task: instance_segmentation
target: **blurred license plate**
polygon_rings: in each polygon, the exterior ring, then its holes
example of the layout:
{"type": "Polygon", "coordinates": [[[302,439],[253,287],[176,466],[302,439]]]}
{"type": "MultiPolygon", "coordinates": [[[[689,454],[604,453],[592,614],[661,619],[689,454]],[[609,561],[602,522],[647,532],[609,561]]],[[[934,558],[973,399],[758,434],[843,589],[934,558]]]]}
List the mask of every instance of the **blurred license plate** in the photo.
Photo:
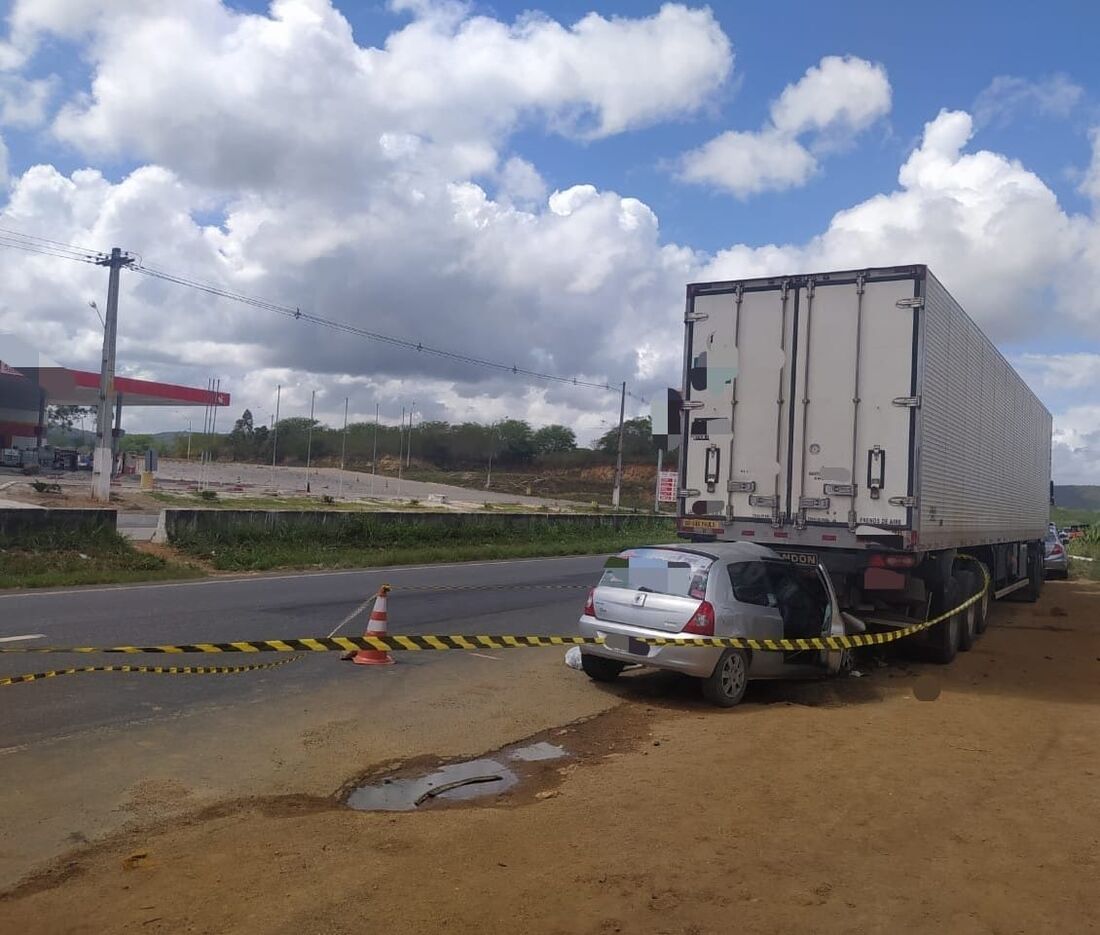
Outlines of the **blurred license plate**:
{"type": "Polygon", "coordinates": [[[605,644],[609,647],[619,651],[623,651],[638,655],[648,655],[649,651],[649,646],[644,642],[635,638],[617,634],[610,634],[605,639],[605,644]]]}

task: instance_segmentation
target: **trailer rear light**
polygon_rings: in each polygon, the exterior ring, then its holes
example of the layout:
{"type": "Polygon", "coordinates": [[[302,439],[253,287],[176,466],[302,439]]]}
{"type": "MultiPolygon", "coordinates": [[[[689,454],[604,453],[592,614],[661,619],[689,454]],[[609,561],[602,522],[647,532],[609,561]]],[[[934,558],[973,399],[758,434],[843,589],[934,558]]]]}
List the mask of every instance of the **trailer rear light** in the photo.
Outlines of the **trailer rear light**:
{"type": "Polygon", "coordinates": [[[598,619],[594,603],[595,586],[589,589],[584,606],[584,615],[598,619]]]}
{"type": "Polygon", "coordinates": [[[785,531],[774,531],[774,538],[789,538],[789,533],[785,531]]]}
{"type": "Polygon", "coordinates": [[[911,568],[917,564],[917,556],[906,554],[889,554],[875,553],[871,555],[868,563],[869,567],[878,568],[889,568],[893,569],[902,568],[911,568]]]}
{"type": "Polygon", "coordinates": [[[741,531],[741,535],[744,537],[754,537],[755,531],[750,529],[746,529],[741,531]]]}
{"type": "Polygon", "coordinates": [[[829,542],[833,542],[837,541],[837,536],[834,534],[822,534],[822,541],[829,542]]]}
{"type": "Polygon", "coordinates": [[[710,602],[703,600],[692,616],[684,626],[681,632],[704,636],[713,636],[715,628],[715,614],[714,609],[710,602]]]}

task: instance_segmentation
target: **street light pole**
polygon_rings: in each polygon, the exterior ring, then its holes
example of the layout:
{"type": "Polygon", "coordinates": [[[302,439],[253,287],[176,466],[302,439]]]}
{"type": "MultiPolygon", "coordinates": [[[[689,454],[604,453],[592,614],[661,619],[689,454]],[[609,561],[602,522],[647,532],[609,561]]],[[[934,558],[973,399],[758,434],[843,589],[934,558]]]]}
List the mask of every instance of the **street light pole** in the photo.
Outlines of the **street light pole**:
{"type": "Polygon", "coordinates": [[[316,390],[314,389],[311,394],[311,401],[310,420],[307,435],[307,439],[306,492],[308,495],[311,491],[310,479],[312,434],[314,419],[316,390]]]}
{"type": "Polygon", "coordinates": [[[276,487],[276,466],[277,444],[277,438],[281,397],[281,383],[277,387],[277,398],[276,409],[273,424],[272,466],[272,488],[276,487]]]}
{"type": "Polygon", "coordinates": [[[346,450],[347,434],[349,398],[345,397],[345,410],[343,430],[343,435],[341,459],[340,468],[341,472],[339,476],[338,491],[338,497],[342,497],[342,488],[346,459],[346,450]]]}
{"type": "Polygon", "coordinates": [[[619,506],[621,493],[624,432],[626,381],[622,385],[618,439],[618,447],[612,499],[612,506],[616,508],[619,506]]]}
{"type": "Polygon", "coordinates": [[[370,494],[373,498],[374,492],[374,485],[376,472],[377,458],[378,429],[379,417],[379,404],[376,400],[376,410],[373,435],[372,466],[370,494]]]}

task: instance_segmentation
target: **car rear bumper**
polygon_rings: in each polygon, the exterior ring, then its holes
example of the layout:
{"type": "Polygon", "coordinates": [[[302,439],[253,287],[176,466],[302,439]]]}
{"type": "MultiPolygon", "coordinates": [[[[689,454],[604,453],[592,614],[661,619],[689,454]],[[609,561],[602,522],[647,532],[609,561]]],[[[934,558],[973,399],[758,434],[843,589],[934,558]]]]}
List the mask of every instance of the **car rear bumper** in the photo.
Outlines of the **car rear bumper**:
{"type": "Polygon", "coordinates": [[[599,620],[589,616],[582,616],[578,624],[580,636],[602,638],[610,641],[599,645],[585,645],[581,647],[582,653],[599,656],[628,664],[635,664],[681,672],[690,676],[704,678],[710,676],[722,652],[720,648],[679,646],[657,646],[632,642],[631,638],[669,638],[683,635],[599,620]]]}
{"type": "Polygon", "coordinates": [[[1044,559],[1044,571],[1047,573],[1064,573],[1068,572],[1069,566],[1069,560],[1068,556],[1061,556],[1057,557],[1049,557],[1044,559]]]}

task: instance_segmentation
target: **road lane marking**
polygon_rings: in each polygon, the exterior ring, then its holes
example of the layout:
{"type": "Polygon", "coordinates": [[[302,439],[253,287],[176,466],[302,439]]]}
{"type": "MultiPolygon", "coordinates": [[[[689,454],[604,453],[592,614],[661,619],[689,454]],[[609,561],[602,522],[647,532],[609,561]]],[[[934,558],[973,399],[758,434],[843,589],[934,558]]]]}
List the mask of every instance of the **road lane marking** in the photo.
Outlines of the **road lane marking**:
{"type": "Polygon", "coordinates": [[[384,566],[336,571],[311,571],[292,574],[239,576],[206,578],[180,582],[98,586],[63,590],[36,589],[17,592],[0,593],[0,600],[22,598],[57,596],[106,592],[166,589],[254,582],[266,582],[307,578],[341,577],[355,575],[391,575],[405,572],[451,568],[467,568],[566,561],[570,560],[606,558],[610,553],[474,562],[464,562],[407,566],[384,566]]]}
{"type": "Polygon", "coordinates": [[[466,654],[470,656],[475,656],[479,658],[492,660],[493,661],[500,661],[499,657],[492,656],[472,651],[466,654]]]}
{"type": "Polygon", "coordinates": [[[20,635],[0,637],[0,643],[42,639],[46,638],[46,634],[28,634],[26,635],[20,635]]]}

